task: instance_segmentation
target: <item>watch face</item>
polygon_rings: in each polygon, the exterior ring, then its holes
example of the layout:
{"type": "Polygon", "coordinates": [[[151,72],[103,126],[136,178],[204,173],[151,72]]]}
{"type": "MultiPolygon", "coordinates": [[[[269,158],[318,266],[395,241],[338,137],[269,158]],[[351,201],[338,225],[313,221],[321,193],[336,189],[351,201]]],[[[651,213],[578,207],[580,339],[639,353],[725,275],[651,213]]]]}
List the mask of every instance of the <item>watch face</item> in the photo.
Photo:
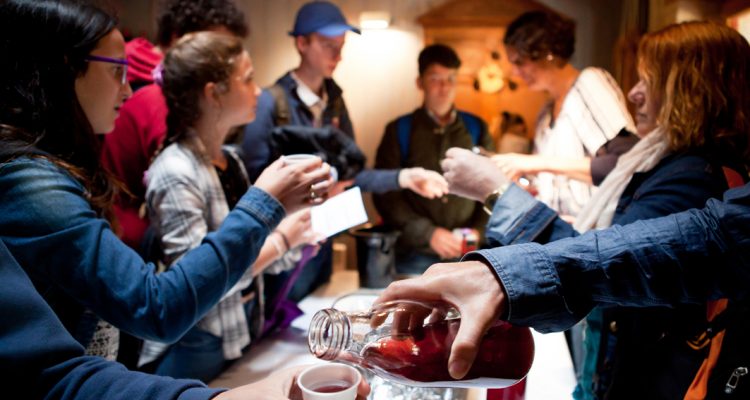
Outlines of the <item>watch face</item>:
{"type": "Polygon", "coordinates": [[[484,211],[488,214],[491,215],[495,204],[500,195],[500,191],[498,190],[499,191],[495,191],[489,195],[488,195],[483,204],[484,211]]]}

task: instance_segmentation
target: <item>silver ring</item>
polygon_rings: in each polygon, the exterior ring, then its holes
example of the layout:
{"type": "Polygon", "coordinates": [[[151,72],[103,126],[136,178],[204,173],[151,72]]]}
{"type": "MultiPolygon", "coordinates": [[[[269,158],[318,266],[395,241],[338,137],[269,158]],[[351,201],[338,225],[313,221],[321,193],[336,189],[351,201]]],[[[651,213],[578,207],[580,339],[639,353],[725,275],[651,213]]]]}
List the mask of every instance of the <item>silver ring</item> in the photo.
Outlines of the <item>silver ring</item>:
{"type": "Polygon", "coordinates": [[[311,200],[314,200],[318,198],[318,196],[316,192],[314,191],[313,186],[314,185],[311,185],[310,190],[310,192],[309,196],[311,200]]]}

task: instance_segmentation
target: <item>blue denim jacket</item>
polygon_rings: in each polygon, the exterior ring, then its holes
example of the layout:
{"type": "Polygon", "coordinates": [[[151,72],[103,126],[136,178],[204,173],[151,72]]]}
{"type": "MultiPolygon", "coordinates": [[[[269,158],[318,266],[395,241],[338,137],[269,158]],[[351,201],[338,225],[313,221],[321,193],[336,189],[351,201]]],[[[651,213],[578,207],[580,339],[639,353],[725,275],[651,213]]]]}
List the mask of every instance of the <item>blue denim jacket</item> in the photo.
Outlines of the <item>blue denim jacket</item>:
{"type": "MultiPolygon", "coordinates": [[[[255,181],[260,174],[271,162],[270,136],[275,124],[276,105],[272,94],[268,89],[264,89],[258,99],[255,121],[245,126],[242,147],[242,158],[251,181],[255,181]]],[[[289,72],[276,82],[284,91],[289,107],[290,120],[289,124],[299,126],[313,126],[312,113],[296,94],[297,84],[289,72]]],[[[398,170],[380,170],[364,169],[355,179],[355,185],[359,186],[363,191],[381,193],[399,189],[398,180],[398,170]]],[[[344,104],[338,119],[338,127],[351,138],[355,139],[352,123],[347,110],[344,104]]],[[[332,104],[342,97],[342,89],[331,79],[326,79],[323,84],[328,96],[328,104],[332,104]]],[[[331,107],[327,107],[323,113],[323,123],[327,125],[332,124],[333,115],[331,107]]]]}
{"type": "MultiPolygon", "coordinates": [[[[627,239],[636,241],[592,241],[592,237],[612,237],[599,231],[585,234],[586,240],[567,241],[569,250],[551,255],[547,249],[557,248],[559,239],[578,235],[571,225],[560,219],[555,212],[533,198],[521,188],[514,185],[496,202],[486,233],[488,241],[503,245],[532,242],[551,243],[545,247],[535,244],[494,248],[469,254],[466,259],[484,259],[494,268],[508,295],[508,320],[514,323],[531,326],[542,332],[565,330],[585,316],[598,303],[645,306],[673,305],[683,302],[696,303],[706,298],[684,288],[677,290],[667,285],[678,283],[652,277],[653,268],[643,266],[662,259],[652,259],[648,252],[633,250],[639,246],[658,246],[658,239],[653,243],[635,234],[627,239]],[[610,259],[604,256],[618,254],[624,251],[632,251],[629,264],[620,259],[610,259]],[[586,267],[578,270],[579,274],[564,275],[571,264],[586,267]],[[552,264],[550,259],[556,260],[560,265],[552,264]],[[639,278],[631,283],[634,274],[639,278]],[[656,281],[659,285],[647,285],[656,281]],[[566,276],[571,280],[562,280],[566,276]]],[[[666,215],[703,206],[708,199],[720,197],[727,187],[722,171],[704,157],[683,154],[668,156],[650,172],[635,174],[620,199],[612,224],[619,225],[666,215]]],[[[650,230],[645,232],[662,237],[667,232],[650,230]]],[[[679,272],[673,268],[671,272],[679,276],[679,272]]]]}
{"type": "Polygon", "coordinates": [[[85,188],[64,170],[44,159],[20,158],[0,166],[0,237],[68,329],[85,345],[91,332],[77,332],[83,306],[117,327],[139,337],[165,341],[175,341],[200,319],[238,280],[255,259],[268,233],[279,223],[285,213],[280,203],[260,189],[252,188],[244,195],[218,231],[208,234],[201,245],[187,254],[166,272],[156,274],[154,265],[145,263],[136,253],[118,239],[106,221],[98,217],[87,201],[85,188]]]}
{"type": "Polygon", "coordinates": [[[4,244],[0,241],[0,331],[0,380],[6,393],[26,393],[29,398],[52,399],[115,399],[130,400],[143,398],[154,399],[208,399],[217,395],[222,389],[210,389],[200,382],[193,380],[179,380],[129,371],[120,364],[91,356],[84,356],[84,348],[72,338],[36,290],[22,268],[16,262],[4,244]]]}

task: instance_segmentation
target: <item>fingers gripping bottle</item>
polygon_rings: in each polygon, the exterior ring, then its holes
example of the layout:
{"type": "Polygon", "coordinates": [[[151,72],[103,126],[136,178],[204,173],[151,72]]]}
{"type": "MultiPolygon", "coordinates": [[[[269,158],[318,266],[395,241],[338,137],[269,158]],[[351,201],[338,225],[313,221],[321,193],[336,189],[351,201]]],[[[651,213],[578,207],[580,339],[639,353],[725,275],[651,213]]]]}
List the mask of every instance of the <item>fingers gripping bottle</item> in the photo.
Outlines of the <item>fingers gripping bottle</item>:
{"type": "Polygon", "coordinates": [[[448,371],[448,361],[451,348],[461,322],[460,316],[454,308],[443,304],[431,304],[409,301],[382,303],[367,312],[347,313],[331,308],[318,311],[313,317],[308,334],[309,348],[316,357],[326,360],[333,360],[361,366],[384,378],[407,385],[427,387],[500,388],[511,386],[526,376],[532,364],[534,355],[534,345],[531,333],[528,328],[514,326],[504,321],[498,321],[492,325],[482,339],[475,362],[465,377],[459,381],[451,378],[448,371]]]}

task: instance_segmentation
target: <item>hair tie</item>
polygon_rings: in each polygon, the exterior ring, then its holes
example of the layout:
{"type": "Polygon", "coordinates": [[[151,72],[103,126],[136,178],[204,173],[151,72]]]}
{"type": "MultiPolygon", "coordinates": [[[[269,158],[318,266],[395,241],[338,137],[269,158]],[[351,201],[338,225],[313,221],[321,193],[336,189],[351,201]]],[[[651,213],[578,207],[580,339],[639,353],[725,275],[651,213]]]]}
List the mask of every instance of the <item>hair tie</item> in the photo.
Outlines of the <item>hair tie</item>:
{"type": "Polygon", "coordinates": [[[152,78],[153,80],[158,86],[163,87],[163,69],[164,71],[163,63],[159,63],[152,71],[152,78]]]}

